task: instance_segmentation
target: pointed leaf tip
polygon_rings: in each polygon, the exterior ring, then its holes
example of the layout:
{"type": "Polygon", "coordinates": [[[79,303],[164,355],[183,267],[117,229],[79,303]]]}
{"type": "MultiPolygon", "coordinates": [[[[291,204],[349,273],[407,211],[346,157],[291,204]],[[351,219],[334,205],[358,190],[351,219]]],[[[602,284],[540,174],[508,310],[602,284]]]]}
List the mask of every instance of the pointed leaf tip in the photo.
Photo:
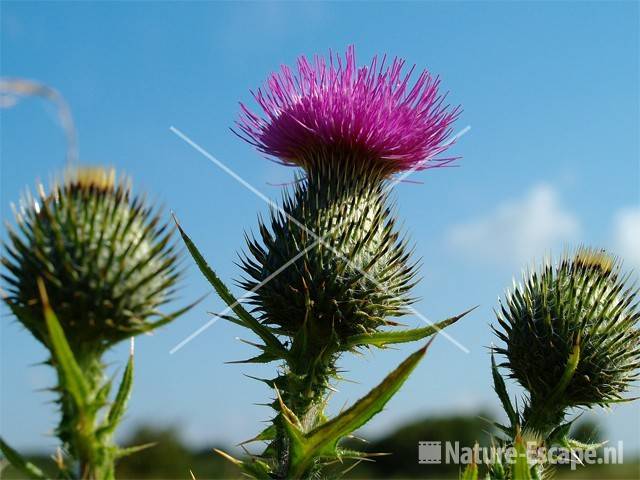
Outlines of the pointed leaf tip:
{"type": "Polygon", "coordinates": [[[423,327],[406,330],[391,330],[368,334],[360,334],[350,337],[345,344],[346,348],[351,348],[361,346],[376,346],[383,349],[386,345],[411,342],[420,340],[435,335],[448,326],[456,322],[478,307],[478,305],[462,313],[434,324],[423,327]]]}
{"type": "Polygon", "coordinates": [[[69,392],[79,408],[84,408],[89,398],[90,392],[89,384],[77,362],[58,319],[50,305],[43,279],[38,277],[37,282],[44,315],[49,337],[50,348],[58,370],[60,374],[63,385],[69,392]]]}
{"type": "Polygon", "coordinates": [[[228,307],[227,311],[232,310],[237,316],[240,324],[252,331],[261,338],[270,349],[284,359],[288,353],[280,341],[271,331],[271,330],[261,323],[248,312],[233,295],[229,289],[208,264],[206,260],[196,246],[177,221],[176,218],[176,224],[179,232],[190,254],[201,272],[212,286],[220,298],[226,303],[228,307]]]}
{"type": "Polygon", "coordinates": [[[339,415],[315,428],[302,438],[302,447],[299,454],[291,459],[290,473],[295,478],[303,476],[316,457],[334,455],[336,447],[339,441],[368,422],[371,418],[381,411],[388,402],[399,389],[423,357],[434,339],[432,338],[428,343],[408,357],[377,386],[354,404],[339,415]]]}

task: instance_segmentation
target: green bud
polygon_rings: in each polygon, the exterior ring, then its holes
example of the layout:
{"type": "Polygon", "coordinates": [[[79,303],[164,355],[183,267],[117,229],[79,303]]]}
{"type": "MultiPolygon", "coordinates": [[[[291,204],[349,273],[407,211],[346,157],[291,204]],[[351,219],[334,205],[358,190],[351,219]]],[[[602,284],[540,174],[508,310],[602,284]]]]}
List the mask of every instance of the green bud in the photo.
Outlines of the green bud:
{"type": "Polygon", "coordinates": [[[284,195],[283,213],[272,211],[270,221],[260,224],[261,242],[249,240],[249,250],[253,258],[245,258],[243,264],[248,277],[241,286],[255,292],[252,300],[264,323],[276,326],[285,336],[303,341],[308,349],[316,351],[331,348],[337,351],[347,349],[348,339],[356,335],[371,333],[391,323],[386,319],[404,314],[412,299],[408,297],[415,271],[405,240],[400,238],[388,202],[387,183],[382,176],[364,167],[358,170],[357,163],[336,159],[331,162],[324,161],[308,171],[305,179],[297,182],[291,193],[284,195]]]}
{"type": "Polygon", "coordinates": [[[16,216],[17,229],[10,231],[3,263],[7,272],[8,294],[5,299],[22,323],[35,337],[46,345],[50,344],[44,318],[37,282],[40,277],[63,329],[74,351],[92,352],[95,356],[120,340],[152,329],[169,318],[158,311],[158,307],[171,300],[171,291],[179,277],[171,231],[142,197],[132,195],[127,178],[116,180],[115,171],[101,168],[79,168],[68,172],[47,192],[40,184],[38,198],[25,197],[16,216]]]}
{"type": "Polygon", "coordinates": [[[507,296],[498,313],[499,328],[493,328],[505,345],[495,349],[506,357],[505,365],[516,380],[529,391],[530,398],[524,412],[525,424],[535,429],[546,431],[559,424],[568,408],[579,407],[605,406],[623,400],[623,395],[637,377],[640,364],[640,333],[637,326],[640,315],[636,301],[638,290],[629,284],[629,275],[622,275],[620,262],[605,252],[580,247],[572,254],[564,255],[557,266],[545,261],[539,270],[528,273],[521,285],[516,285],[507,296]]]}

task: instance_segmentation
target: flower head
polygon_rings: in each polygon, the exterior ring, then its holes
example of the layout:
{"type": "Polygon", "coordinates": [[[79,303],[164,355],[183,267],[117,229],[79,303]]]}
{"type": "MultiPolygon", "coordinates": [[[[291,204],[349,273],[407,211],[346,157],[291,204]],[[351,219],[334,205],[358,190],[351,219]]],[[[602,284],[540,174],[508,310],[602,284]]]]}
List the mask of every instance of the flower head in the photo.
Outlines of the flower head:
{"type": "Polygon", "coordinates": [[[38,286],[38,278],[42,280],[52,306],[59,319],[72,346],[100,352],[122,339],[150,330],[172,318],[159,312],[159,307],[170,300],[172,291],[179,277],[177,270],[177,256],[171,240],[171,232],[142,198],[132,196],[127,178],[117,180],[114,170],[99,168],[78,168],[70,171],[47,192],[39,184],[39,198],[24,197],[20,211],[16,213],[18,231],[10,231],[3,263],[7,271],[8,294],[5,300],[25,327],[46,345],[48,341],[38,286]]]}
{"type": "Polygon", "coordinates": [[[640,331],[637,326],[640,315],[636,303],[637,290],[628,284],[629,275],[622,275],[619,261],[603,251],[580,248],[572,254],[564,256],[556,266],[547,261],[542,268],[527,275],[522,285],[518,285],[508,295],[498,314],[498,319],[501,329],[495,332],[506,343],[496,350],[505,355],[511,374],[530,392],[530,403],[525,414],[540,423],[540,419],[558,421],[566,408],[604,405],[621,400],[623,395],[637,377],[640,366],[640,331]]]}
{"type": "Polygon", "coordinates": [[[405,61],[396,57],[390,65],[374,56],[369,66],[357,68],[354,47],[348,47],[344,59],[330,54],[328,65],[324,58],[317,56],[311,61],[303,56],[298,59],[296,74],[286,65],[270,76],[265,87],[252,94],[264,112],[264,117],[260,117],[241,104],[242,111],[237,124],[242,132],[240,136],[264,153],[277,158],[286,164],[308,168],[328,155],[368,163],[390,173],[411,169],[422,169],[441,164],[435,158],[451,144],[447,140],[451,132],[451,125],[459,113],[459,107],[451,108],[444,103],[445,96],[439,92],[440,80],[424,70],[412,85],[410,81],[414,67],[403,73],[405,61]]]}

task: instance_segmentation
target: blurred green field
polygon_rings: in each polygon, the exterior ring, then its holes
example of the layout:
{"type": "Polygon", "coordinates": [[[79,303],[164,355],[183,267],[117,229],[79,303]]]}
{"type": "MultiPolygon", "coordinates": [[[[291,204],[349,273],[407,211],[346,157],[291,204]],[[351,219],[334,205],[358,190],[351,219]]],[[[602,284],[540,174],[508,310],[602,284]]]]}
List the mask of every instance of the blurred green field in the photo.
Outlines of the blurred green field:
{"type": "MultiPolygon", "coordinates": [[[[481,445],[489,445],[492,431],[489,414],[482,412],[471,416],[448,416],[427,418],[404,425],[387,434],[366,442],[354,439],[351,446],[370,452],[386,452],[392,454],[376,458],[376,462],[363,462],[345,474],[345,478],[356,479],[416,478],[435,479],[458,479],[459,470],[458,465],[422,465],[418,463],[418,442],[422,440],[437,441],[458,441],[461,446],[472,446],[476,441],[481,445]]],[[[117,477],[122,480],[147,479],[190,479],[190,471],[198,480],[213,479],[242,478],[237,469],[212,451],[213,447],[225,450],[230,446],[214,445],[206,449],[191,449],[182,439],[178,429],[140,426],[125,443],[131,445],[156,442],[156,446],[121,461],[118,466],[117,477]]],[[[640,480],[640,457],[625,452],[625,463],[614,465],[593,465],[579,468],[573,471],[567,465],[556,470],[553,478],[581,480],[640,480]]],[[[594,432],[599,431],[596,425],[586,422],[578,425],[573,435],[585,441],[594,441],[600,439],[594,432]]],[[[31,460],[46,470],[51,471],[52,461],[45,455],[31,455],[31,460]]],[[[25,478],[8,466],[2,473],[2,479],[20,479],[25,478]]],[[[342,472],[352,464],[347,462],[334,468],[336,473],[342,472]]]]}

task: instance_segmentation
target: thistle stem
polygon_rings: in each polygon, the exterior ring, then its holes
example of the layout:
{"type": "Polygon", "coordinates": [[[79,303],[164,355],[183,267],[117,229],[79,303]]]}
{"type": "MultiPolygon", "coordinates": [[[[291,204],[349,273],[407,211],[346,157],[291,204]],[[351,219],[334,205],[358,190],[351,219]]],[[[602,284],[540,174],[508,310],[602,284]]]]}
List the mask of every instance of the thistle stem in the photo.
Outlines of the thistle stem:
{"type": "MultiPolygon", "coordinates": [[[[113,454],[114,450],[111,445],[110,438],[97,435],[97,413],[105,400],[100,398],[100,392],[104,384],[104,365],[100,358],[100,353],[92,352],[77,355],[76,359],[90,385],[89,395],[85,402],[87,408],[79,408],[69,392],[61,391],[60,402],[62,415],[57,432],[58,437],[77,465],[77,475],[80,480],[106,480],[113,479],[115,474],[115,459],[113,454]]],[[[62,372],[57,369],[60,384],[62,372]]]]}
{"type": "MultiPolygon", "coordinates": [[[[312,355],[306,355],[287,364],[286,371],[275,380],[276,387],[282,392],[283,403],[297,416],[304,432],[312,431],[324,418],[324,407],[327,389],[331,375],[335,373],[335,367],[336,353],[325,351],[312,355]]],[[[276,427],[276,438],[274,443],[278,465],[277,471],[280,478],[290,478],[289,465],[289,443],[283,427],[281,413],[273,420],[276,427]]],[[[303,477],[310,475],[314,468],[303,477]]]]}

